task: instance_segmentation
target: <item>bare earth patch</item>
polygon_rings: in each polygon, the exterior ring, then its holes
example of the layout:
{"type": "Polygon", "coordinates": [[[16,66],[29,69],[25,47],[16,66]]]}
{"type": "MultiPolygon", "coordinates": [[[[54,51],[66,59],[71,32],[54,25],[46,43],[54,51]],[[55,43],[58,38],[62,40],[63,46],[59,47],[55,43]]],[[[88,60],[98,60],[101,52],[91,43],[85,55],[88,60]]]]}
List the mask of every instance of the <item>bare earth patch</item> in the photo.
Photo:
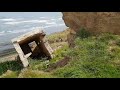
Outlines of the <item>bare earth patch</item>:
{"type": "Polygon", "coordinates": [[[12,61],[16,60],[16,58],[18,54],[10,54],[12,55],[3,56],[5,57],[0,57],[0,62],[12,61]]]}
{"type": "Polygon", "coordinates": [[[70,60],[70,58],[68,57],[63,57],[65,58],[61,60],[54,64],[50,65],[47,71],[49,72],[55,69],[61,67],[65,67],[63,66],[67,65],[70,60]]]}

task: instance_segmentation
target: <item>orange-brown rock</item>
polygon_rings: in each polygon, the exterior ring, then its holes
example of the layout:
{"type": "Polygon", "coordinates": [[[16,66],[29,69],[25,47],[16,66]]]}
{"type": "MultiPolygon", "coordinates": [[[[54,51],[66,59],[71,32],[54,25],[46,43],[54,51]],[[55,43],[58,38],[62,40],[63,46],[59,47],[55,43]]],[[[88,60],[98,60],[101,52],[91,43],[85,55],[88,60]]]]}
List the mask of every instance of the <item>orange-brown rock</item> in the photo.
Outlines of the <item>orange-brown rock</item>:
{"type": "Polygon", "coordinates": [[[68,40],[72,42],[73,42],[72,37],[73,37],[75,33],[73,32],[76,32],[80,30],[80,28],[84,28],[93,34],[98,34],[106,32],[109,32],[115,34],[120,34],[120,12],[62,12],[63,14],[63,19],[67,27],[68,26],[71,30],[68,40]]]}
{"type": "Polygon", "coordinates": [[[63,12],[63,19],[66,25],[67,26],[75,31],[78,31],[80,28],[84,28],[89,31],[93,33],[98,34],[104,32],[109,32],[115,34],[120,34],[120,12],[63,12]]]}

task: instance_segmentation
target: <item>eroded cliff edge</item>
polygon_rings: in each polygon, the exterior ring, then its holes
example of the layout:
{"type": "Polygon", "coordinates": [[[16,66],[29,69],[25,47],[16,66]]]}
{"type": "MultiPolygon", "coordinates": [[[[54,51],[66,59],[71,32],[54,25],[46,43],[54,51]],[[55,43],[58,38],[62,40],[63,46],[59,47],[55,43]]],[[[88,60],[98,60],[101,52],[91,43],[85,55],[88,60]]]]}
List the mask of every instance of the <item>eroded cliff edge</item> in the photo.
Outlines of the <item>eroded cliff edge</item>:
{"type": "Polygon", "coordinates": [[[109,32],[115,34],[120,34],[120,12],[62,12],[63,16],[63,19],[67,27],[69,27],[71,30],[70,34],[71,35],[67,36],[71,38],[67,40],[69,41],[72,42],[74,41],[71,41],[75,39],[73,39],[74,37],[73,33],[74,34],[79,30],[81,29],[79,28],[84,28],[93,34],[98,34],[106,32],[109,32]]]}

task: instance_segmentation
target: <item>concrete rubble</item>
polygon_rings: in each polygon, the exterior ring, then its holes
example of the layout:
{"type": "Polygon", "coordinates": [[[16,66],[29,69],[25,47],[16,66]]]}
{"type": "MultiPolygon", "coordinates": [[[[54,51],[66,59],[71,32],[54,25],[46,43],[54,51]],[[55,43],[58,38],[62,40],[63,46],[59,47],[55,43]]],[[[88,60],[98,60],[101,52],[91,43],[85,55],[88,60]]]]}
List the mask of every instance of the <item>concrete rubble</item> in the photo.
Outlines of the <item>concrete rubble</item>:
{"type": "Polygon", "coordinates": [[[53,58],[53,54],[52,56],[53,51],[49,44],[45,39],[45,35],[46,35],[43,31],[43,30],[37,29],[38,30],[34,30],[30,32],[29,32],[18,37],[11,40],[14,46],[14,47],[16,50],[22,63],[24,67],[26,67],[30,64],[29,63],[27,58],[29,57],[34,58],[43,57],[41,58],[47,57],[47,59],[49,59],[53,58]]]}

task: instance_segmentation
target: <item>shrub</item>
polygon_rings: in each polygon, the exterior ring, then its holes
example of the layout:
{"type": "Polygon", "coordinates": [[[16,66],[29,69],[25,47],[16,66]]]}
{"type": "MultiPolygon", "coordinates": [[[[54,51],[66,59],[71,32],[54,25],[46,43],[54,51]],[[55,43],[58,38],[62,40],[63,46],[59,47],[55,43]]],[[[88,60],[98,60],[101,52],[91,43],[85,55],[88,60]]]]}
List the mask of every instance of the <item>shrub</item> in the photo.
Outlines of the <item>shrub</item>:
{"type": "Polygon", "coordinates": [[[82,28],[78,31],[77,36],[80,37],[81,39],[85,38],[88,38],[90,36],[90,32],[86,30],[83,28],[82,28]]]}

